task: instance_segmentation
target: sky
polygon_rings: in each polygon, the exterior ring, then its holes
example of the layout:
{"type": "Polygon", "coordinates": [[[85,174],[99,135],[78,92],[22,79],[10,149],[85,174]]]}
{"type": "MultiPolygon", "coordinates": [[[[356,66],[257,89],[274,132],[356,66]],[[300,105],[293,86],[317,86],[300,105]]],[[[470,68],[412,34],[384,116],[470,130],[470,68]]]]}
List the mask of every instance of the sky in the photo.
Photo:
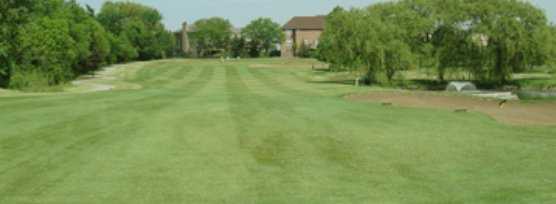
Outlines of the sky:
{"type": "MultiPolygon", "coordinates": [[[[354,7],[363,7],[384,0],[132,0],[132,1],[151,6],[156,8],[162,13],[166,27],[171,30],[178,30],[181,26],[182,22],[186,21],[190,24],[195,21],[204,18],[218,16],[228,19],[236,27],[242,27],[248,24],[250,21],[259,17],[269,17],[281,24],[285,24],[291,17],[296,16],[324,15],[330,12],[337,5],[347,8],[354,7]]],[[[548,17],[552,22],[556,22],[556,0],[529,0],[545,11],[548,17]]],[[[98,11],[105,0],[76,0],[83,5],[88,4],[98,11]]]]}

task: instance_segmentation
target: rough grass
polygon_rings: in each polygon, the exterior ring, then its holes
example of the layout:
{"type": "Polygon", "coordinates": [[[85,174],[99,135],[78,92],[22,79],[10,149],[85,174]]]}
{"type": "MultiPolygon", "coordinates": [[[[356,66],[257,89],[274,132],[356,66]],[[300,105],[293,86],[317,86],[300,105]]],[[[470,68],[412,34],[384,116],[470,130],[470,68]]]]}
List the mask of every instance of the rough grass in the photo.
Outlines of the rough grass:
{"type": "Polygon", "coordinates": [[[333,83],[309,83],[305,80],[311,78],[310,62],[273,60],[244,60],[221,63],[217,60],[176,60],[152,62],[120,76],[125,83],[139,84],[143,89],[55,95],[4,97],[0,99],[0,203],[316,203],[554,203],[556,197],[556,135],[556,127],[518,127],[501,124],[486,116],[478,113],[457,114],[450,111],[382,106],[378,104],[347,101],[340,96],[348,93],[369,91],[368,89],[333,83]]]}

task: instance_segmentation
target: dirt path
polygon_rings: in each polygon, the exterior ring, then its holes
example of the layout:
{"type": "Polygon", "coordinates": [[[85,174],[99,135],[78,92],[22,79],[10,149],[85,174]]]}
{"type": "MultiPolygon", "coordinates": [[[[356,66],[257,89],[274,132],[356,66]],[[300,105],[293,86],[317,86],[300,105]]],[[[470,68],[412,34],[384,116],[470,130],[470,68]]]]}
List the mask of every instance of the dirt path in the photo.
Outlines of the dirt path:
{"type": "Polygon", "coordinates": [[[112,85],[102,84],[91,82],[90,82],[87,80],[77,80],[72,82],[72,85],[77,86],[88,86],[88,90],[89,92],[104,91],[108,91],[114,89],[114,86],[112,85]]]}
{"type": "Polygon", "coordinates": [[[532,102],[528,103],[517,101],[509,101],[502,108],[499,106],[500,100],[490,100],[467,96],[447,95],[431,92],[389,92],[374,92],[347,96],[348,100],[365,101],[387,103],[406,107],[427,108],[434,108],[450,110],[463,109],[485,113],[499,121],[510,124],[517,125],[556,125],[556,102],[532,102]]]}

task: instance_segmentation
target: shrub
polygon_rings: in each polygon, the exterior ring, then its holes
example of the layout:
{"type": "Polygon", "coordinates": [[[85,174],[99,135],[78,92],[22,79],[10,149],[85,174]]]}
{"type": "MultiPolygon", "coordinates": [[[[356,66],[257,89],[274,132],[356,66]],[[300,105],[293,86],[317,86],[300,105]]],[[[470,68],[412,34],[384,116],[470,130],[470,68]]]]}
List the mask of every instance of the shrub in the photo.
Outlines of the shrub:
{"type": "Polygon", "coordinates": [[[517,94],[520,99],[525,100],[533,100],[552,99],[556,99],[556,92],[550,92],[532,91],[518,91],[517,94]]]}
{"type": "Polygon", "coordinates": [[[33,70],[29,70],[31,71],[24,71],[16,72],[11,76],[9,88],[22,90],[27,91],[42,91],[43,88],[49,87],[49,83],[50,79],[49,80],[46,73],[40,73],[39,71],[33,70]]]}
{"type": "Polygon", "coordinates": [[[38,71],[34,73],[47,74],[48,85],[55,85],[69,80],[73,78],[72,65],[77,56],[74,49],[75,43],[70,35],[68,21],[57,19],[53,19],[46,17],[29,24],[24,27],[19,38],[21,53],[21,58],[22,62],[14,72],[28,73],[32,71],[38,71]]]}
{"type": "Polygon", "coordinates": [[[281,51],[276,49],[274,50],[273,50],[269,53],[269,57],[280,57],[281,55],[281,51]]]}

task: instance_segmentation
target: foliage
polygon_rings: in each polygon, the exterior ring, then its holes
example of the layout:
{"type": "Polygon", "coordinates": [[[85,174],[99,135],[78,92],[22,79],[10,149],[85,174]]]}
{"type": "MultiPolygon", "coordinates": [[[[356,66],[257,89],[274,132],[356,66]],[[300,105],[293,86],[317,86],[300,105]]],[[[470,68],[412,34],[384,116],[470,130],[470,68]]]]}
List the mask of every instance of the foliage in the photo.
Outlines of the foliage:
{"type": "Polygon", "coordinates": [[[37,70],[20,70],[16,72],[11,76],[10,86],[11,88],[26,91],[42,91],[49,90],[48,87],[51,87],[51,84],[45,73],[37,70]]]}
{"type": "Polygon", "coordinates": [[[547,21],[545,16],[541,10],[534,7],[529,3],[518,1],[497,0],[493,1],[472,1],[467,6],[465,11],[469,17],[466,19],[472,20],[468,27],[468,45],[480,51],[483,56],[476,58],[468,58],[471,64],[480,66],[467,66],[478,79],[482,79],[494,82],[500,84],[507,82],[513,72],[528,69],[536,65],[540,65],[544,63],[543,59],[535,58],[542,53],[542,45],[548,40],[545,36],[541,35],[547,27],[547,21]],[[486,43],[482,45],[475,42],[473,37],[478,35],[486,37],[486,43]],[[478,60],[478,63],[472,63],[478,60]]]}
{"type": "Polygon", "coordinates": [[[195,30],[190,37],[192,45],[196,47],[197,52],[197,56],[204,57],[210,57],[216,54],[222,54],[230,51],[230,47],[232,39],[232,24],[227,20],[222,18],[216,17],[211,18],[196,21],[193,26],[195,30]]]}
{"type": "Polygon", "coordinates": [[[424,69],[434,69],[438,74],[438,80],[444,80],[445,73],[451,70],[464,70],[472,74],[475,80],[496,84],[505,84],[510,80],[513,73],[529,70],[533,67],[549,63],[555,56],[554,43],[548,43],[555,38],[543,12],[528,2],[508,0],[497,0],[487,1],[477,0],[455,1],[433,0],[404,0],[370,5],[366,10],[354,9],[347,11],[341,8],[337,8],[327,16],[327,25],[318,51],[319,59],[353,70],[359,70],[363,67],[370,79],[378,79],[385,73],[386,78],[391,80],[397,71],[417,67],[424,69]]]}
{"type": "MultiPolygon", "coordinates": [[[[15,70],[15,72],[30,73],[44,73],[49,85],[55,85],[73,78],[72,67],[73,64],[79,56],[78,50],[75,49],[76,43],[72,38],[67,21],[60,19],[52,19],[48,17],[44,17],[25,26],[21,31],[26,35],[20,35],[18,41],[20,44],[19,49],[23,60],[15,70]]],[[[24,87],[14,86],[11,84],[22,84],[12,79],[9,85],[13,88],[22,88],[24,87]]]]}
{"type": "Polygon", "coordinates": [[[144,60],[158,59],[173,56],[175,49],[175,40],[171,32],[166,31],[162,23],[162,16],[156,9],[135,3],[131,2],[113,2],[109,1],[104,4],[97,18],[100,23],[109,31],[114,34],[116,40],[112,40],[113,43],[125,43],[122,45],[116,44],[112,44],[112,46],[120,47],[112,51],[121,51],[122,53],[113,53],[112,59],[120,59],[124,61],[135,60],[135,59],[144,60]]]}
{"type": "Polygon", "coordinates": [[[8,0],[6,1],[0,1],[0,87],[4,87],[9,85],[9,80],[13,74],[14,70],[22,59],[21,59],[18,47],[20,43],[16,40],[20,33],[23,26],[39,16],[44,16],[52,14],[52,8],[59,8],[63,1],[61,0],[50,0],[46,1],[38,0],[8,0]]]}
{"type": "Polygon", "coordinates": [[[162,16],[155,9],[129,2],[106,2],[97,20],[94,10],[89,7],[84,8],[74,0],[9,0],[0,2],[0,87],[8,87],[20,89],[29,89],[25,86],[52,86],[66,82],[81,74],[93,72],[108,64],[140,59],[144,60],[168,57],[173,55],[175,43],[173,35],[165,30],[161,23],[162,16]],[[31,82],[36,79],[37,83],[31,82]]]}
{"type": "Polygon", "coordinates": [[[137,50],[128,39],[126,35],[115,36],[111,34],[109,36],[111,47],[111,52],[110,61],[111,63],[122,62],[128,62],[133,60],[137,58],[139,54],[137,50]]]}
{"type": "Polygon", "coordinates": [[[230,53],[232,57],[247,57],[248,55],[248,45],[246,40],[242,37],[237,37],[237,36],[231,39],[231,51],[230,53]]]}
{"type": "Polygon", "coordinates": [[[269,18],[259,18],[254,20],[244,28],[243,28],[241,33],[243,38],[249,39],[251,45],[250,48],[252,53],[251,57],[256,57],[261,54],[264,56],[268,56],[272,50],[275,50],[275,45],[282,42],[285,38],[284,34],[282,31],[280,24],[274,22],[269,18]]]}
{"type": "Polygon", "coordinates": [[[404,41],[403,30],[400,25],[393,20],[381,20],[384,19],[389,19],[398,12],[390,10],[396,9],[395,4],[391,3],[368,9],[370,10],[353,9],[348,12],[338,7],[328,16],[326,28],[328,28],[323,34],[323,39],[318,51],[320,58],[333,64],[349,68],[356,71],[360,71],[363,66],[363,72],[358,75],[365,75],[368,80],[373,83],[379,82],[381,83],[386,82],[382,79],[392,80],[397,71],[401,70],[408,69],[413,59],[413,54],[410,50],[410,46],[404,41]]]}
{"type": "Polygon", "coordinates": [[[315,49],[312,48],[308,45],[302,42],[298,49],[297,47],[297,52],[296,56],[303,58],[310,58],[314,57],[315,49]]]}
{"type": "Polygon", "coordinates": [[[100,67],[106,64],[110,51],[110,47],[108,35],[103,26],[91,15],[91,11],[86,10],[83,8],[73,0],[68,2],[64,6],[66,12],[60,12],[59,17],[61,19],[65,19],[69,24],[69,30],[71,38],[75,41],[75,45],[73,49],[76,53],[76,59],[72,64],[75,74],[83,74],[95,71],[100,67]]]}

